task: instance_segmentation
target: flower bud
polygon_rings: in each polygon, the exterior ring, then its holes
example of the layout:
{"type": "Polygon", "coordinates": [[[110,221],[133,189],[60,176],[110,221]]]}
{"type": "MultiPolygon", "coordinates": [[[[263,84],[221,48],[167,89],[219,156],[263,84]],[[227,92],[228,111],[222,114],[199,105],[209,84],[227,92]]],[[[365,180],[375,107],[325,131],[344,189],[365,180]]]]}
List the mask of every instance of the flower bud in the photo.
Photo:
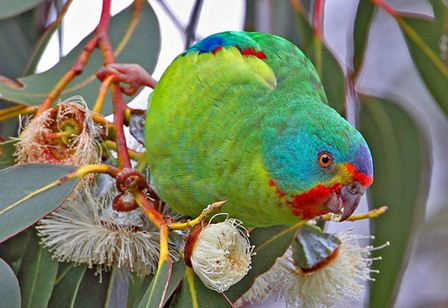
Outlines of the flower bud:
{"type": "Polygon", "coordinates": [[[196,274],[207,287],[218,292],[223,292],[243,278],[250,269],[251,259],[254,247],[250,245],[247,230],[243,228],[240,221],[233,219],[228,219],[223,222],[200,226],[192,229],[185,247],[186,256],[186,264],[191,266],[196,274]]]}

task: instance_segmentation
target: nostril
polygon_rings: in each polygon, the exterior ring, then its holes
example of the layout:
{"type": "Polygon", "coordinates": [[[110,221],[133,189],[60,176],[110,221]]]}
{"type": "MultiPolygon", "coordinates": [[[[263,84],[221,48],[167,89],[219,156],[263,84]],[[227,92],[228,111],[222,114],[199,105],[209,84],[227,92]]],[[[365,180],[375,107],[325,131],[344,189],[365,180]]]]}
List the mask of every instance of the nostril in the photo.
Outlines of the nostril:
{"type": "Polygon", "coordinates": [[[352,194],[356,194],[360,193],[362,188],[360,183],[358,182],[355,182],[351,183],[348,187],[350,193],[352,194]]]}

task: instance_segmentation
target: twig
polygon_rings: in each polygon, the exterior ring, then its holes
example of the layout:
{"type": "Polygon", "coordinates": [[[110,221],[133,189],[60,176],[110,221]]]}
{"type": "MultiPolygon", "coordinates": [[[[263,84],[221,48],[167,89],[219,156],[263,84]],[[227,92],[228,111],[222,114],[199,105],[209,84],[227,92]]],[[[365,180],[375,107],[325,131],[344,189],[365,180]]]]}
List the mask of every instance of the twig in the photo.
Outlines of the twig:
{"type": "Polygon", "coordinates": [[[203,212],[197,217],[193,219],[183,223],[177,223],[169,224],[168,226],[169,230],[184,230],[194,226],[197,224],[201,223],[204,219],[212,213],[219,210],[227,201],[225,200],[226,201],[221,201],[213,203],[203,210],[203,212]]]}
{"type": "Polygon", "coordinates": [[[101,85],[98,96],[93,109],[91,109],[95,112],[96,112],[100,113],[104,104],[104,100],[107,93],[107,91],[111,82],[112,82],[115,77],[115,75],[109,75],[108,77],[104,79],[101,85]]]}
{"type": "MultiPolygon", "coordinates": [[[[162,0],[158,0],[159,3],[164,11],[168,16],[180,33],[184,36],[186,35],[186,30],[184,26],[179,20],[178,18],[170,7],[162,0]]],[[[202,39],[202,37],[197,35],[197,33],[195,33],[194,40],[198,40],[202,39]]]]}
{"type": "Polygon", "coordinates": [[[312,24],[315,36],[316,36],[321,40],[323,40],[323,22],[324,14],[325,0],[317,0],[314,2],[312,20],[312,24]]]}
{"type": "Polygon", "coordinates": [[[140,191],[136,191],[132,192],[137,203],[142,209],[146,215],[147,215],[151,222],[159,228],[164,225],[166,226],[167,224],[162,214],[156,210],[152,203],[152,202],[149,201],[144,193],[140,191]]]}
{"type": "Polygon", "coordinates": [[[170,7],[162,0],[158,0],[159,4],[163,7],[162,8],[171,20],[178,30],[179,31],[183,34],[185,34],[185,29],[183,25],[179,22],[178,18],[174,13],[170,7]]]}
{"type": "MultiPolygon", "coordinates": [[[[114,121],[113,122],[116,132],[118,162],[120,167],[127,168],[132,168],[126,144],[126,139],[123,128],[124,124],[124,113],[126,109],[126,104],[123,98],[120,86],[116,83],[113,83],[111,87],[112,96],[114,121]]],[[[110,15],[110,0],[103,0],[103,6],[100,21],[97,28],[98,46],[100,47],[104,60],[104,64],[107,65],[115,63],[115,58],[111,44],[108,36],[107,31],[111,16],[110,15]]],[[[136,0],[134,8],[136,11],[141,10],[140,1],[136,0]]],[[[141,14],[134,14],[132,18],[138,18],[141,14]]]]}
{"type": "Polygon", "coordinates": [[[202,8],[203,0],[196,0],[196,1],[192,10],[192,11],[189,22],[185,30],[186,35],[185,48],[188,48],[193,41],[195,37],[195,33],[200,14],[201,8],[202,8]]]}
{"type": "MultiPolygon", "coordinates": [[[[353,215],[347,218],[346,221],[354,221],[366,219],[373,219],[378,217],[383,214],[388,210],[388,206],[383,206],[381,207],[376,209],[372,209],[372,210],[364,214],[357,215],[353,215]]],[[[319,217],[322,219],[328,221],[334,220],[335,215],[327,215],[329,214],[319,217]]]]}
{"type": "Polygon", "coordinates": [[[30,106],[18,105],[13,107],[0,110],[0,122],[4,121],[19,115],[26,115],[35,113],[37,111],[37,107],[35,106],[30,106]]]}
{"type": "Polygon", "coordinates": [[[71,69],[67,72],[50,92],[47,96],[45,100],[41,104],[37,112],[37,116],[43,112],[51,106],[52,104],[65,88],[77,75],[81,74],[91,55],[96,46],[98,41],[98,37],[94,36],[85,46],[79,56],[77,60],[73,65],[71,69]]]}
{"type": "MultiPolygon", "coordinates": [[[[139,162],[144,154],[146,153],[142,152],[138,152],[131,149],[128,149],[128,151],[129,157],[135,161],[139,162]]],[[[106,140],[102,143],[109,149],[114,150],[112,151],[117,151],[117,143],[111,140],[106,140]]]]}

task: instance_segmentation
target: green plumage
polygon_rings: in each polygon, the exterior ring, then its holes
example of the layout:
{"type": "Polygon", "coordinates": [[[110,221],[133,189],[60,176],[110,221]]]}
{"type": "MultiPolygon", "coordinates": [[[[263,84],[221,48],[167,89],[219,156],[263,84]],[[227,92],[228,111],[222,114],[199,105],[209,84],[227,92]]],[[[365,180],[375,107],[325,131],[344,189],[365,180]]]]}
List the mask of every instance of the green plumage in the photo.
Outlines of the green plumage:
{"type": "MultiPolygon", "coordinates": [[[[190,216],[196,216],[209,204],[217,201],[229,200],[222,210],[249,225],[257,226],[283,224],[291,224],[298,221],[298,217],[293,215],[284,198],[279,196],[278,189],[269,184],[273,180],[290,194],[299,194],[317,183],[328,180],[317,174],[315,179],[309,178],[302,185],[294,186],[294,179],[288,179],[288,162],[298,153],[285,151],[278,146],[295,147],[295,141],[278,141],[294,135],[303,125],[307,126],[306,119],[322,113],[327,115],[311,122],[313,126],[326,125],[334,119],[342,126],[353,130],[335,111],[325,105],[326,97],[314,67],[299,49],[286,40],[268,34],[229,32],[209,37],[177,57],[166,71],[152,94],[146,124],[146,145],[152,183],[160,197],[177,211],[190,216]],[[262,51],[266,58],[242,54],[248,48],[256,52],[262,51]],[[278,160],[287,168],[275,167],[278,160]]],[[[302,168],[292,161],[291,168],[302,168]]]]}

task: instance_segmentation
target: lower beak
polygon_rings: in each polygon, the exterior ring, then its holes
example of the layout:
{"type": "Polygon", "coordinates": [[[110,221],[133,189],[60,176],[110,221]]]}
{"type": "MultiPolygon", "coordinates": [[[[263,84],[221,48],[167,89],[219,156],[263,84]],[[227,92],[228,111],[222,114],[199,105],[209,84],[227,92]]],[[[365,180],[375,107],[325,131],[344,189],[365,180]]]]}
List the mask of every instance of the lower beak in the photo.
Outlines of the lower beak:
{"type": "Polygon", "coordinates": [[[339,221],[343,221],[350,217],[357,207],[359,203],[361,198],[365,191],[365,187],[361,184],[356,181],[344,186],[340,189],[340,193],[333,192],[330,197],[325,204],[326,208],[331,212],[337,214],[341,216],[339,221]]]}

